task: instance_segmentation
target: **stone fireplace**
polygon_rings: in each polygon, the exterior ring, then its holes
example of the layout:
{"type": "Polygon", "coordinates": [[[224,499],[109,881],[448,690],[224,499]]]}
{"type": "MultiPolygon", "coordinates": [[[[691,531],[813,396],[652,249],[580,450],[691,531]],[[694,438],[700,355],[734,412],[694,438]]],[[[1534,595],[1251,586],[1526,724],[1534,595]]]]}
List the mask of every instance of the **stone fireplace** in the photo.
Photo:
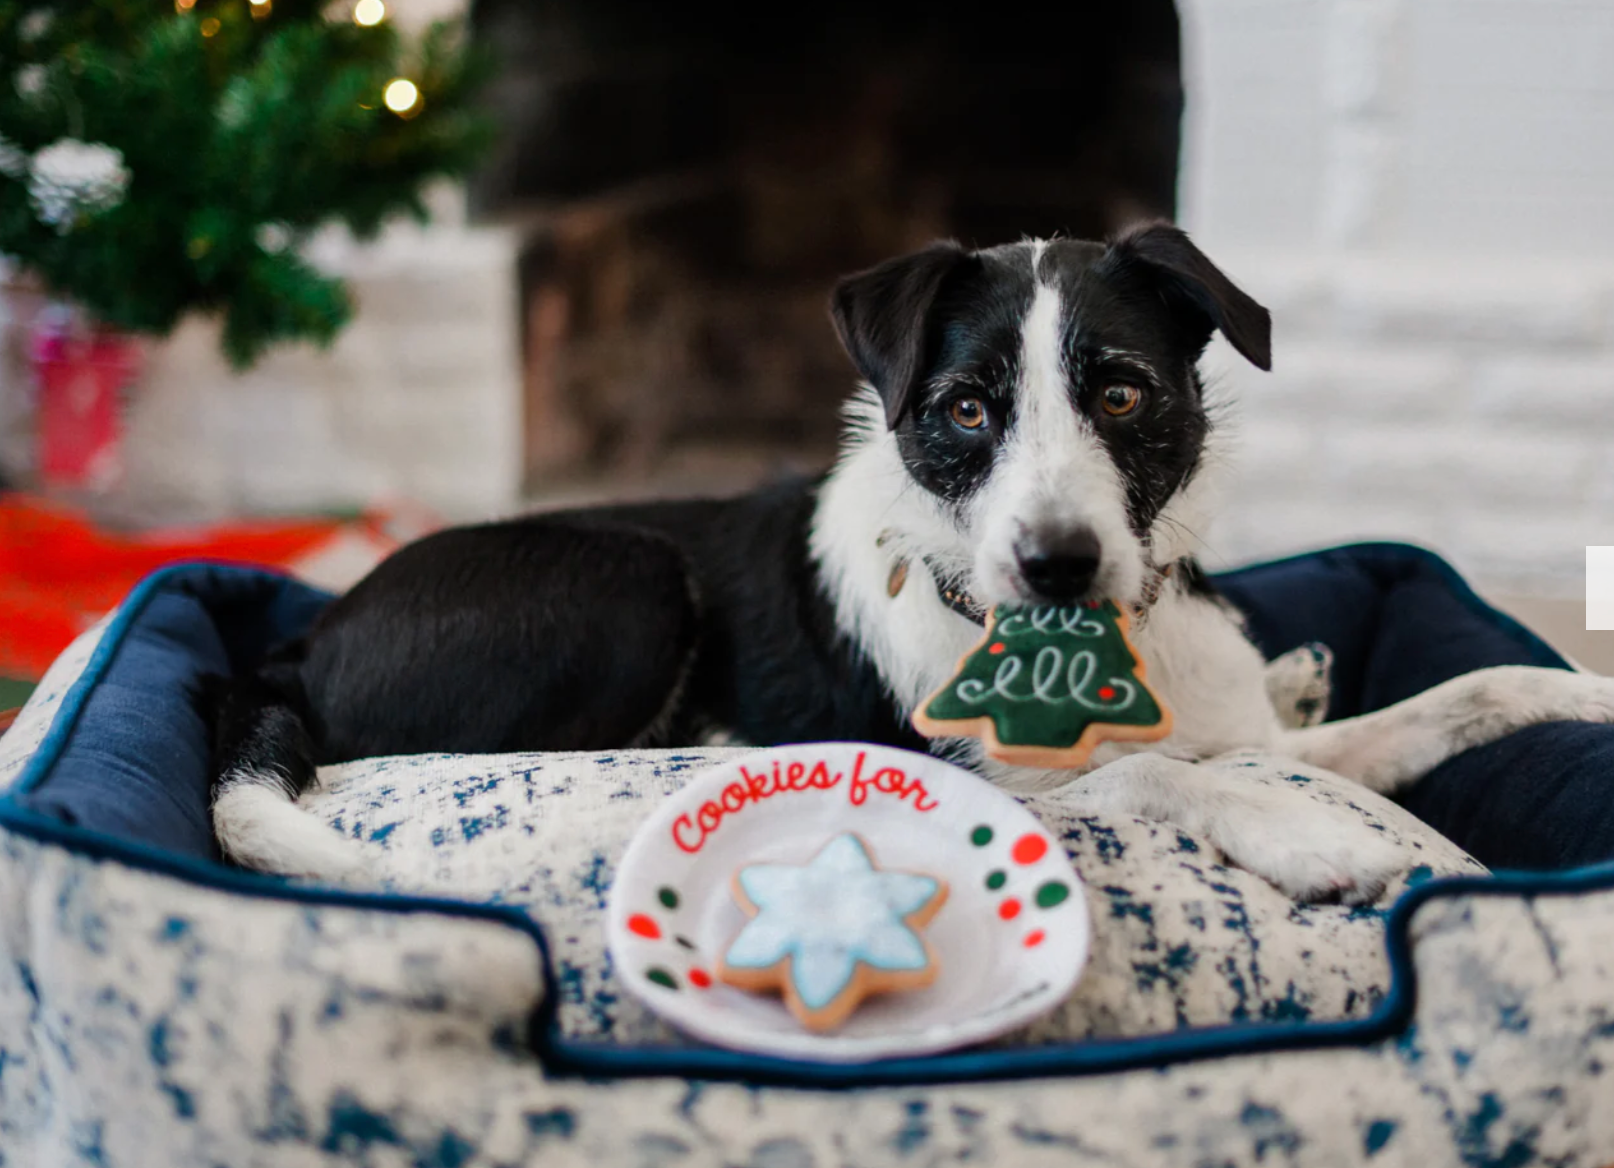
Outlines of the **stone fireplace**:
{"type": "Polygon", "coordinates": [[[470,187],[472,216],[517,227],[525,426],[523,455],[529,490],[581,476],[624,482],[663,473],[669,465],[823,464],[832,453],[838,406],[852,379],[824,309],[834,277],[945,235],[982,246],[1036,234],[1100,235],[1138,217],[1173,215],[1182,102],[1177,19],[1171,0],[1057,7],[1030,18],[1010,8],[936,9],[920,24],[892,11],[815,8],[795,14],[788,38],[774,21],[745,24],[693,6],[616,5],[590,0],[477,0],[472,25],[499,58],[491,99],[505,132],[502,146],[470,187]]]}

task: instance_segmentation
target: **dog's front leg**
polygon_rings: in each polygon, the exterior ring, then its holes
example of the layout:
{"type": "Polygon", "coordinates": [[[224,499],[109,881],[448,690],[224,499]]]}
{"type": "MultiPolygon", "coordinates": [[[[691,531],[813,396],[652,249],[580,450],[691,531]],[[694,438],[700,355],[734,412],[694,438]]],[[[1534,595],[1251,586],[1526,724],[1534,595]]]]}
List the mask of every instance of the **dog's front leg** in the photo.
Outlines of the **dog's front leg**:
{"type": "Polygon", "coordinates": [[[1136,817],[1173,823],[1208,842],[1238,866],[1255,873],[1295,899],[1310,900],[1337,897],[1348,903],[1368,903],[1377,899],[1392,878],[1411,863],[1403,851],[1346,809],[1323,803],[1282,785],[1269,785],[1209,764],[1197,764],[1150,753],[1125,756],[1043,796],[1081,814],[1136,817]]]}
{"type": "Polygon", "coordinates": [[[1614,679],[1567,670],[1503,665],[1456,677],[1399,703],[1360,717],[1281,733],[1275,751],[1349,777],[1380,793],[1390,794],[1422,777],[1441,763],[1464,750],[1490,743],[1526,726],[1553,721],[1614,722],[1614,679]]]}

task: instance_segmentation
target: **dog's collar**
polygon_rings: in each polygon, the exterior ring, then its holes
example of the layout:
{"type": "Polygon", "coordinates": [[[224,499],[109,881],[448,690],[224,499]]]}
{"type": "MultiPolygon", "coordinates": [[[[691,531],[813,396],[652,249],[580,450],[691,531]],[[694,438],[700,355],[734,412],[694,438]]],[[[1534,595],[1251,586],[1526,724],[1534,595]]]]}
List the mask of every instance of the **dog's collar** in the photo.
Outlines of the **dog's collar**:
{"type": "MultiPolygon", "coordinates": [[[[946,607],[976,624],[984,626],[988,610],[965,589],[950,583],[948,575],[944,573],[927,557],[921,557],[922,561],[933,579],[939,599],[946,607]]],[[[1133,619],[1140,627],[1163,592],[1166,582],[1176,565],[1170,563],[1164,566],[1152,568],[1151,575],[1145,584],[1140,602],[1132,607],[1133,619]]],[[[908,577],[910,562],[906,559],[897,559],[888,578],[888,594],[893,598],[900,593],[908,577]]],[[[883,536],[877,544],[883,544],[885,540],[883,536]]]]}

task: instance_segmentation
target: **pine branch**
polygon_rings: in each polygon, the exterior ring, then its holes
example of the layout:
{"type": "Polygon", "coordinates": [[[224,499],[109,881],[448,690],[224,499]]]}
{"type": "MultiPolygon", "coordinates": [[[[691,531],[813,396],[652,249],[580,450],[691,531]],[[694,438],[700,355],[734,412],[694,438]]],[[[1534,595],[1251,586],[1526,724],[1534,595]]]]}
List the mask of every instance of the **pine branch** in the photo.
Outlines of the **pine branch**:
{"type": "Polygon", "coordinates": [[[284,247],[334,221],[365,237],[401,213],[425,218],[421,193],[428,181],[467,174],[492,140],[492,126],[476,106],[476,91],[490,58],[466,45],[461,26],[444,22],[408,43],[387,23],[371,28],[324,18],[319,0],[274,0],[268,19],[255,19],[246,0],[200,0],[185,14],[158,0],[90,0],[45,4],[0,0],[0,164],[9,145],[29,156],[69,139],[111,147],[130,175],[119,204],[86,203],[51,224],[43,221],[26,175],[0,177],[0,252],[17,258],[58,295],[76,300],[110,324],[164,335],[191,312],[221,312],[225,321],[223,345],[233,363],[244,367],[274,343],[302,339],[328,343],[351,315],[341,282],[318,272],[284,247]],[[420,104],[407,118],[386,109],[381,94],[389,80],[403,75],[419,86],[420,104]]]}

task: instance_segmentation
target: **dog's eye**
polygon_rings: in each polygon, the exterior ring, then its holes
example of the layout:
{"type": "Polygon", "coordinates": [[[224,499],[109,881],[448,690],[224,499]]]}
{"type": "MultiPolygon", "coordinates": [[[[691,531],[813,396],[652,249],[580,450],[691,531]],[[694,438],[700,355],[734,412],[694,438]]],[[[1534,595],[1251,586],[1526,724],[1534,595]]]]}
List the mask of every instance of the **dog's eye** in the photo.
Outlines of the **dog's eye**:
{"type": "Polygon", "coordinates": [[[949,407],[949,415],[954,424],[967,431],[976,431],[985,426],[987,421],[987,414],[984,404],[979,398],[963,397],[953,401],[949,407]]]}
{"type": "Polygon", "coordinates": [[[1118,383],[1107,386],[1102,393],[1101,400],[1104,411],[1111,416],[1120,417],[1134,412],[1140,403],[1142,395],[1139,389],[1131,385],[1118,383]]]}

